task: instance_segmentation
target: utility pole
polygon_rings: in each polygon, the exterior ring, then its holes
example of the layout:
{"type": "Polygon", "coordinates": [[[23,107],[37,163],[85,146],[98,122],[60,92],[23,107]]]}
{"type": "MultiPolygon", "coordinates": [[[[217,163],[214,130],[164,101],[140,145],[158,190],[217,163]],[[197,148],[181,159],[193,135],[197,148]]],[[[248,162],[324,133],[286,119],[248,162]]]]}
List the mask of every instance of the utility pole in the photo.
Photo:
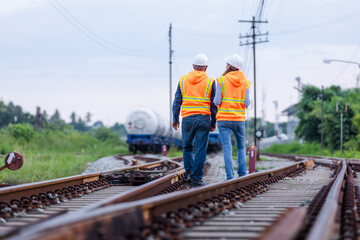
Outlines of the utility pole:
{"type": "Polygon", "coordinates": [[[324,113],[324,86],[322,86],[322,93],[321,95],[322,99],[322,103],[321,118],[321,155],[323,152],[323,129],[324,123],[323,119],[324,113]]]}
{"type": "Polygon", "coordinates": [[[172,45],[172,25],[170,22],[169,31],[169,84],[170,102],[170,120],[169,118],[170,127],[169,129],[171,134],[172,130],[172,52],[173,54],[172,45]]]}
{"type": "Polygon", "coordinates": [[[296,89],[298,92],[298,102],[302,101],[301,100],[301,96],[302,86],[301,79],[300,77],[296,77],[295,79],[298,83],[298,86],[293,88],[296,89]]]}
{"type": "Polygon", "coordinates": [[[262,92],[262,127],[265,131],[266,127],[266,111],[265,107],[266,97],[265,89],[263,87],[262,92]]]}
{"type": "Polygon", "coordinates": [[[340,112],[340,124],[341,122],[340,129],[340,149],[342,153],[343,149],[343,113],[346,113],[347,111],[347,102],[345,102],[345,110],[343,111],[339,111],[338,106],[338,102],[336,102],[336,112],[340,112]]]}
{"type": "Polygon", "coordinates": [[[279,135],[279,123],[278,108],[278,101],[273,101],[275,108],[275,127],[274,125],[275,134],[278,138],[279,135]]]}
{"type": "MultiPolygon", "coordinates": [[[[252,45],[253,49],[253,56],[254,76],[254,83],[253,81],[254,87],[254,145],[257,146],[257,138],[255,133],[256,131],[256,117],[257,119],[256,110],[256,53],[255,48],[256,44],[265,43],[265,42],[269,42],[267,38],[265,39],[267,40],[261,40],[261,38],[257,41],[257,37],[263,36],[267,36],[269,32],[263,33],[255,33],[255,28],[256,28],[255,24],[266,23],[268,23],[268,21],[255,20],[255,16],[253,16],[252,20],[239,20],[239,22],[246,23],[251,23],[252,33],[253,34],[248,34],[248,33],[244,36],[243,37],[240,33],[239,39],[247,38],[245,39],[252,38],[252,40],[250,43],[247,39],[245,44],[240,41],[240,46],[251,45],[252,45]]],[[[258,152],[257,157],[258,159],[259,153],[259,152],[258,152]]]]}

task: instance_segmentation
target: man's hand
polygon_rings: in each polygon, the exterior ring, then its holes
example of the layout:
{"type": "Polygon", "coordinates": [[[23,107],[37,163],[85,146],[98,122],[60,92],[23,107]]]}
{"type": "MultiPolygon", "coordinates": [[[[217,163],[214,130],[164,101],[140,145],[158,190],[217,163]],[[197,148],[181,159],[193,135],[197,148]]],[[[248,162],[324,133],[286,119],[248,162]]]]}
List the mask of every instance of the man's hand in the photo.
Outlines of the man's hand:
{"type": "Polygon", "coordinates": [[[217,126],[211,126],[210,128],[210,132],[211,132],[215,131],[216,127],[217,126]]]}
{"type": "Polygon", "coordinates": [[[172,125],[174,130],[177,130],[179,128],[180,122],[173,122],[173,124],[172,125]]]}

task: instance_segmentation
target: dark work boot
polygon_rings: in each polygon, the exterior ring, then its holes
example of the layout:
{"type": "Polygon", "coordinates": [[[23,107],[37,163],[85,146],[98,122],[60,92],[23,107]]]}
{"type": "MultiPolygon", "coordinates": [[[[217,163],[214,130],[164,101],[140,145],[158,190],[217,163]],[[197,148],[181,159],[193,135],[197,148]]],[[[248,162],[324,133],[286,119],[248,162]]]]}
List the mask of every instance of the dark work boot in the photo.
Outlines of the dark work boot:
{"type": "Polygon", "coordinates": [[[190,183],[192,179],[191,176],[192,173],[190,172],[191,173],[186,173],[184,174],[184,178],[186,182],[190,183]]]}
{"type": "Polygon", "coordinates": [[[191,188],[200,187],[207,185],[207,183],[206,183],[201,180],[197,180],[191,179],[190,186],[191,188]]]}

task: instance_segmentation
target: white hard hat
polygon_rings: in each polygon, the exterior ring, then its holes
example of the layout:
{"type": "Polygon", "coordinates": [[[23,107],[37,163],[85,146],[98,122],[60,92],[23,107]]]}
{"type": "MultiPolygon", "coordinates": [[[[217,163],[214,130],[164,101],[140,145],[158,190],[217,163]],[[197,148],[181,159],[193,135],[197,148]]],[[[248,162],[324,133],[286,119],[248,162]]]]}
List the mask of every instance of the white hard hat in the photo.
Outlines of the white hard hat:
{"type": "Polygon", "coordinates": [[[197,54],[194,59],[193,61],[193,65],[200,66],[208,66],[208,59],[206,55],[201,53],[199,54],[197,54]]]}
{"type": "Polygon", "coordinates": [[[227,58],[225,58],[226,63],[227,63],[233,67],[239,69],[239,70],[243,68],[243,62],[242,58],[238,55],[237,54],[233,54],[227,58]]]}

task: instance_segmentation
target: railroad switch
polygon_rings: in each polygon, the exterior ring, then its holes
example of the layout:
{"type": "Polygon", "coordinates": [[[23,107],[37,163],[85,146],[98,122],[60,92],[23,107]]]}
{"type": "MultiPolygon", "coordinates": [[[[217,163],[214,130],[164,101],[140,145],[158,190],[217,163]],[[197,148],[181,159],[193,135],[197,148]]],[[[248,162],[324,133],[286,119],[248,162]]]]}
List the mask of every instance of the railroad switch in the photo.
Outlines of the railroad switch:
{"type": "Polygon", "coordinates": [[[154,180],[162,176],[155,176],[152,174],[144,173],[142,172],[134,171],[132,172],[122,173],[118,175],[113,175],[105,177],[114,185],[137,186],[138,186],[154,180]]]}

